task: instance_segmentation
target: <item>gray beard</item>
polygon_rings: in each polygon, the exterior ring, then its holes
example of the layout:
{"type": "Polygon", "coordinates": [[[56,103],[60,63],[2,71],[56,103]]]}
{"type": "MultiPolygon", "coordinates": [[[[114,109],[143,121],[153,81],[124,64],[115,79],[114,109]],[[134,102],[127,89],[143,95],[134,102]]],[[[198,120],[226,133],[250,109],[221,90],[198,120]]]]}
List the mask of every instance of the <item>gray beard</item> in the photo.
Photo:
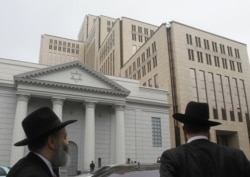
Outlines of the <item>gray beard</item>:
{"type": "Polygon", "coordinates": [[[60,143],[58,148],[55,152],[52,158],[51,162],[53,167],[63,167],[68,165],[69,163],[68,147],[63,145],[64,144],[60,143]]]}

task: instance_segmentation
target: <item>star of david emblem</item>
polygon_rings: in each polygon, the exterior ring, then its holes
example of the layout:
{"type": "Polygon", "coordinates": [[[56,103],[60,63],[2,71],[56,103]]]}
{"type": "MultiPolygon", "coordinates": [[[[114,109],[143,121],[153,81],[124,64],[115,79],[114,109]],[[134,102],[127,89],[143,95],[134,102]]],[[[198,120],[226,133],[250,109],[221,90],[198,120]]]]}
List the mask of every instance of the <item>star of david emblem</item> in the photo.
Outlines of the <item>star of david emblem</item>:
{"type": "Polygon", "coordinates": [[[77,70],[72,72],[71,73],[71,79],[75,81],[76,82],[82,80],[81,76],[81,72],[80,74],[77,70]]]}

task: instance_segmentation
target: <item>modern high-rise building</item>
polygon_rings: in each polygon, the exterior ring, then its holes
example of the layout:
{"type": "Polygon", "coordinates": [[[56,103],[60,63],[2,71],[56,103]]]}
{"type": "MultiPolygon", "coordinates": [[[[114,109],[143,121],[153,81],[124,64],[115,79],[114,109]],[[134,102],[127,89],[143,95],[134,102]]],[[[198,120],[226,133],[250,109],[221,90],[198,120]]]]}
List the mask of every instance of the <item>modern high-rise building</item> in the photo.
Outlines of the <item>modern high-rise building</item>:
{"type": "MultiPolygon", "coordinates": [[[[186,105],[189,101],[207,102],[210,106],[210,118],[223,124],[215,127],[211,129],[210,139],[215,142],[229,146],[239,148],[243,150],[250,158],[249,143],[249,111],[250,89],[249,80],[250,73],[249,62],[246,45],[233,40],[173,21],[169,25],[164,24],[160,26],[154,34],[129,60],[121,69],[121,76],[124,77],[140,80],[141,85],[158,88],[163,88],[168,90],[170,95],[169,99],[172,106],[172,113],[180,112],[184,113],[186,105]]],[[[178,122],[174,122],[172,118],[172,142],[178,145],[185,142],[181,132],[181,128],[178,122]]]]}
{"type": "MultiPolygon", "coordinates": [[[[250,159],[249,139],[250,135],[249,127],[250,75],[250,70],[246,44],[221,36],[183,24],[173,21],[169,23],[157,26],[125,17],[119,18],[112,18],[104,16],[99,16],[87,15],[84,20],[77,39],[83,43],[84,62],[96,70],[106,75],[122,77],[139,80],[140,84],[144,86],[168,90],[169,96],[169,101],[172,105],[171,114],[178,112],[184,113],[186,105],[189,101],[207,102],[210,106],[210,118],[223,124],[212,128],[210,138],[212,141],[229,146],[242,149],[250,159]]],[[[185,143],[182,133],[181,125],[170,118],[171,122],[171,143],[173,147],[185,143]]]]}

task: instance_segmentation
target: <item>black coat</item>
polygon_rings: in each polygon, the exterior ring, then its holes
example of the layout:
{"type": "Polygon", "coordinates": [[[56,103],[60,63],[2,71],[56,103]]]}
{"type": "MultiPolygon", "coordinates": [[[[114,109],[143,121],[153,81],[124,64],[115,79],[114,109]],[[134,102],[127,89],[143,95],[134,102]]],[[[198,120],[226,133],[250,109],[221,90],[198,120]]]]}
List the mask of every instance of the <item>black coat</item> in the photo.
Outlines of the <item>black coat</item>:
{"type": "Polygon", "coordinates": [[[8,177],[53,177],[48,167],[42,159],[33,153],[29,153],[27,156],[19,160],[10,170],[7,176],[8,177]]]}
{"type": "Polygon", "coordinates": [[[231,148],[216,144],[204,139],[200,139],[186,144],[173,149],[167,150],[162,154],[161,158],[160,173],[160,177],[250,177],[250,165],[249,161],[241,150],[231,148]]]}

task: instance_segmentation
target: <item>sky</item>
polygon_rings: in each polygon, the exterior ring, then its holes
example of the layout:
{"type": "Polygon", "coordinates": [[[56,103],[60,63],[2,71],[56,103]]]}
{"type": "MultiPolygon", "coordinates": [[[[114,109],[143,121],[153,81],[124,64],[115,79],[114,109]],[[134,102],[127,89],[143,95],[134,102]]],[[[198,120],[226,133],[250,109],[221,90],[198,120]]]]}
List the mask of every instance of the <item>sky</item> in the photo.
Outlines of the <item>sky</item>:
{"type": "Polygon", "coordinates": [[[250,53],[250,24],[249,20],[250,14],[249,6],[250,0],[158,0],[151,1],[147,0],[58,0],[0,0],[0,58],[3,58],[38,63],[39,59],[40,45],[41,35],[46,34],[77,40],[78,33],[82,24],[84,17],[89,14],[98,16],[102,15],[114,18],[126,17],[159,26],[164,23],[175,21],[212,33],[246,44],[247,44],[248,56],[250,53]]]}

